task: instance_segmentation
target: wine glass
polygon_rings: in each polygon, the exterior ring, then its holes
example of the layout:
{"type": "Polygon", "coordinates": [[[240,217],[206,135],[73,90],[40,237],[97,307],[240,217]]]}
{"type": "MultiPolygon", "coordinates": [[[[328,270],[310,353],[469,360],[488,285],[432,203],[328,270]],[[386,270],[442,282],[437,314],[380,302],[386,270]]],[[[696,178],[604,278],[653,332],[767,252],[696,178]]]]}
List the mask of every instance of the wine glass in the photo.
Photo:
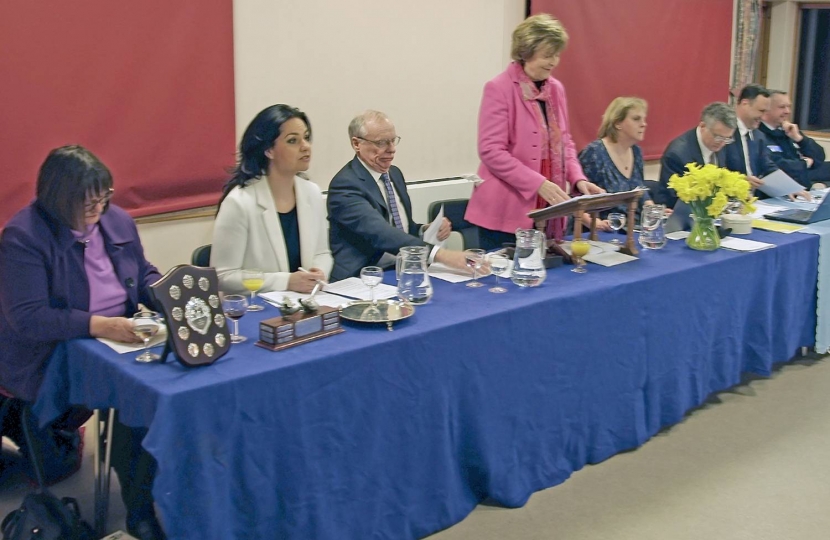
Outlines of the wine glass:
{"type": "MultiPolygon", "coordinates": [[[[613,212],[608,215],[609,226],[614,230],[615,234],[622,229],[625,225],[626,221],[626,215],[622,213],[618,212],[613,212]]],[[[621,245],[621,241],[615,236],[610,243],[618,246],[621,245]]]]}
{"type": "Polygon", "coordinates": [[[499,254],[493,254],[488,257],[491,271],[496,277],[496,286],[489,289],[489,292],[494,293],[503,293],[508,292],[506,288],[500,286],[499,279],[504,272],[508,269],[510,262],[506,256],[499,254]]]}
{"type": "Polygon", "coordinates": [[[243,295],[235,294],[223,295],[222,300],[222,305],[225,316],[233,320],[234,326],[234,331],[230,338],[232,343],[240,343],[246,341],[247,337],[239,335],[238,320],[245,314],[248,309],[248,303],[247,298],[243,295]]]}
{"type": "Polygon", "coordinates": [[[370,289],[371,297],[371,302],[374,307],[377,303],[374,290],[376,286],[382,282],[383,278],[383,269],[376,266],[368,266],[361,269],[360,276],[362,282],[370,289]]]}
{"type": "Polygon", "coordinates": [[[478,271],[481,267],[484,261],[485,250],[481,249],[466,249],[464,253],[467,267],[471,268],[473,271],[473,281],[467,283],[466,286],[472,288],[481,287],[484,285],[478,281],[478,271]]]}
{"type": "Polygon", "coordinates": [[[261,311],[265,308],[263,306],[255,303],[257,291],[263,287],[264,283],[264,276],[261,270],[255,268],[253,269],[243,269],[241,274],[243,287],[249,291],[251,296],[247,309],[247,311],[261,311]]]}
{"type": "Polygon", "coordinates": [[[148,349],[149,341],[157,334],[161,327],[161,321],[157,312],[151,311],[142,311],[134,314],[131,323],[133,333],[144,342],[144,347],[143,352],[136,357],[135,360],[143,363],[152,362],[160,359],[160,355],[150,352],[148,349]]]}
{"type": "Polygon", "coordinates": [[[591,245],[587,241],[580,239],[574,239],[571,244],[571,252],[575,260],[576,267],[571,270],[573,272],[582,274],[587,272],[587,271],[583,257],[589,253],[591,245]]]}

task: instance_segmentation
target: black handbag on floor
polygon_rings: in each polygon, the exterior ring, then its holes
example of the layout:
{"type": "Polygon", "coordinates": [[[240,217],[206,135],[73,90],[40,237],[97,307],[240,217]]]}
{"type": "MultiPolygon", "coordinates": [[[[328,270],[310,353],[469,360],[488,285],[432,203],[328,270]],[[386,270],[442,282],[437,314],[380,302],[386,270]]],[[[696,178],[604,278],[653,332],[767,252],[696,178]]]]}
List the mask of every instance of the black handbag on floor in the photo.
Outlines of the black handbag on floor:
{"type": "MultiPolygon", "coordinates": [[[[77,501],[68,497],[60,499],[44,488],[40,460],[32,443],[27,423],[28,407],[24,407],[22,424],[32,466],[34,468],[38,483],[38,491],[26,495],[21,506],[7,515],[0,525],[0,531],[3,535],[3,540],[94,540],[94,534],[91,526],[81,519],[77,501]]],[[[10,401],[6,401],[0,409],[0,421],[2,421],[4,410],[10,401]]]]}

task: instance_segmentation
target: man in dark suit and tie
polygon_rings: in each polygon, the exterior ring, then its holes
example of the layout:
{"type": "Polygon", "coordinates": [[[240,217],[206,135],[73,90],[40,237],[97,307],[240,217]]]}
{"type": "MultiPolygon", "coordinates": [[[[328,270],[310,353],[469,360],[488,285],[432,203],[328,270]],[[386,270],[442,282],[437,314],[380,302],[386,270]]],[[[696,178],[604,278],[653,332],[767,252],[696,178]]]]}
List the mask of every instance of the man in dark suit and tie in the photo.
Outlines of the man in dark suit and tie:
{"type": "MultiPolygon", "coordinates": [[[[399,141],[394,125],[385,114],[377,111],[367,111],[353,119],[349,126],[351,144],[357,155],[334,176],[327,195],[330,243],[334,258],[334,267],[330,275],[333,281],[358,275],[362,267],[372,265],[391,267],[400,248],[406,246],[428,245],[420,238],[422,226],[412,220],[411,203],[402,172],[392,164],[399,141]]],[[[455,268],[464,269],[466,261],[462,252],[433,247],[429,258],[455,268]]],[[[445,217],[438,234],[438,240],[445,240],[451,232],[450,222],[445,217]]]]}
{"type": "Polygon", "coordinates": [[[767,148],[774,163],[794,179],[807,188],[823,188],[830,183],[830,163],[825,162],[825,150],[811,138],[804,135],[796,124],[790,122],[792,103],[787,93],[779,90],[770,90],[770,106],[764,115],[759,129],[767,139],[767,148]]]}
{"type": "Polygon", "coordinates": [[[720,166],[726,165],[722,149],[733,141],[732,137],[737,127],[736,113],[727,103],[717,102],[708,105],[702,110],[700,124],[671,141],[664,152],[661,160],[660,187],[659,192],[652,195],[656,203],[663,204],[672,209],[677,201],[676,191],[668,187],[669,178],[675,174],[682,175],[686,170],[686,164],[694,162],[699,165],[711,163],[720,166]]]}
{"type": "Polygon", "coordinates": [[[778,169],[770,157],[765,138],[758,128],[764,115],[769,108],[770,92],[762,86],[755,84],[749,84],[742,89],[735,107],[738,123],[738,127],[733,136],[733,145],[726,149],[726,167],[731,170],[745,174],[753,188],[757,188],[763,185],[762,177],[778,169]]]}

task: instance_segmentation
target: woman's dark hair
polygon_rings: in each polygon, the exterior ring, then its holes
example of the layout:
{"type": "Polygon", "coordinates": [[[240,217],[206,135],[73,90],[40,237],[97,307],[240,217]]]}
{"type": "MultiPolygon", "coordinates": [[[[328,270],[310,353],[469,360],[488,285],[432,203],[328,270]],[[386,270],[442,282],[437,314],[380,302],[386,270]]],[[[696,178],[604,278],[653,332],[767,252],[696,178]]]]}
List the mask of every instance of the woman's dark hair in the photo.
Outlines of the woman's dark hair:
{"type": "Polygon", "coordinates": [[[282,125],[289,120],[296,118],[302,119],[311,135],[310,123],[306,114],[296,108],[282,104],[277,104],[269,107],[258,113],[248,126],[245,131],[240,142],[237,164],[231,172],[232,176],[223,189],[223,193],[218,206],[235,186],[244,187],[253,179],[266,174],[269,166],[269,159],[265,153],[274,143],[280,134],[282,125]]]}
{"type": "Polygon", "coordinates": [[[89,196],[93,198],[109,192],[113,185],[112,176],[108,168],[90,151],[79,145],[71,145],[58,148],[51,151],[40,168],[36,186],[36,198],[39,205],[54,218],[62,224],[76,230],[83,225],[85,199],[89,196]]]}

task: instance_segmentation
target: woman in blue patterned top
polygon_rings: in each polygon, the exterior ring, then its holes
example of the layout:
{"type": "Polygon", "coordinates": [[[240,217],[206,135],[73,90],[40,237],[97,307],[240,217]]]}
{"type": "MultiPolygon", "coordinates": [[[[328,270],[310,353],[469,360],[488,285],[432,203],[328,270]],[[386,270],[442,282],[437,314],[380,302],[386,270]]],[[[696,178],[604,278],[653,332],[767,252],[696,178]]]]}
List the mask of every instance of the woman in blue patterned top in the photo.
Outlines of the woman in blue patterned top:
{"type": "MultiPolygon", "coordinates": [[[[587,178],[610,193],[628,191],[644,184],[644,167],[642,153],[637,143],[643,140],[646,124],[647,103],[642,99],[634,97],[618,97],[613,100],[604,113],[597,140],[592,142],[579,153],[579,160],[587,178]]],[[[603,221],[598,223],[599,230],[610,230],[606,220],[608,214],[612,212],[627,212],[626,205],[600,212],[603,221]]],[[[646,190],[643,195],[636,216],[638,221],[641,206],[654,204],[646,190]]]]}

